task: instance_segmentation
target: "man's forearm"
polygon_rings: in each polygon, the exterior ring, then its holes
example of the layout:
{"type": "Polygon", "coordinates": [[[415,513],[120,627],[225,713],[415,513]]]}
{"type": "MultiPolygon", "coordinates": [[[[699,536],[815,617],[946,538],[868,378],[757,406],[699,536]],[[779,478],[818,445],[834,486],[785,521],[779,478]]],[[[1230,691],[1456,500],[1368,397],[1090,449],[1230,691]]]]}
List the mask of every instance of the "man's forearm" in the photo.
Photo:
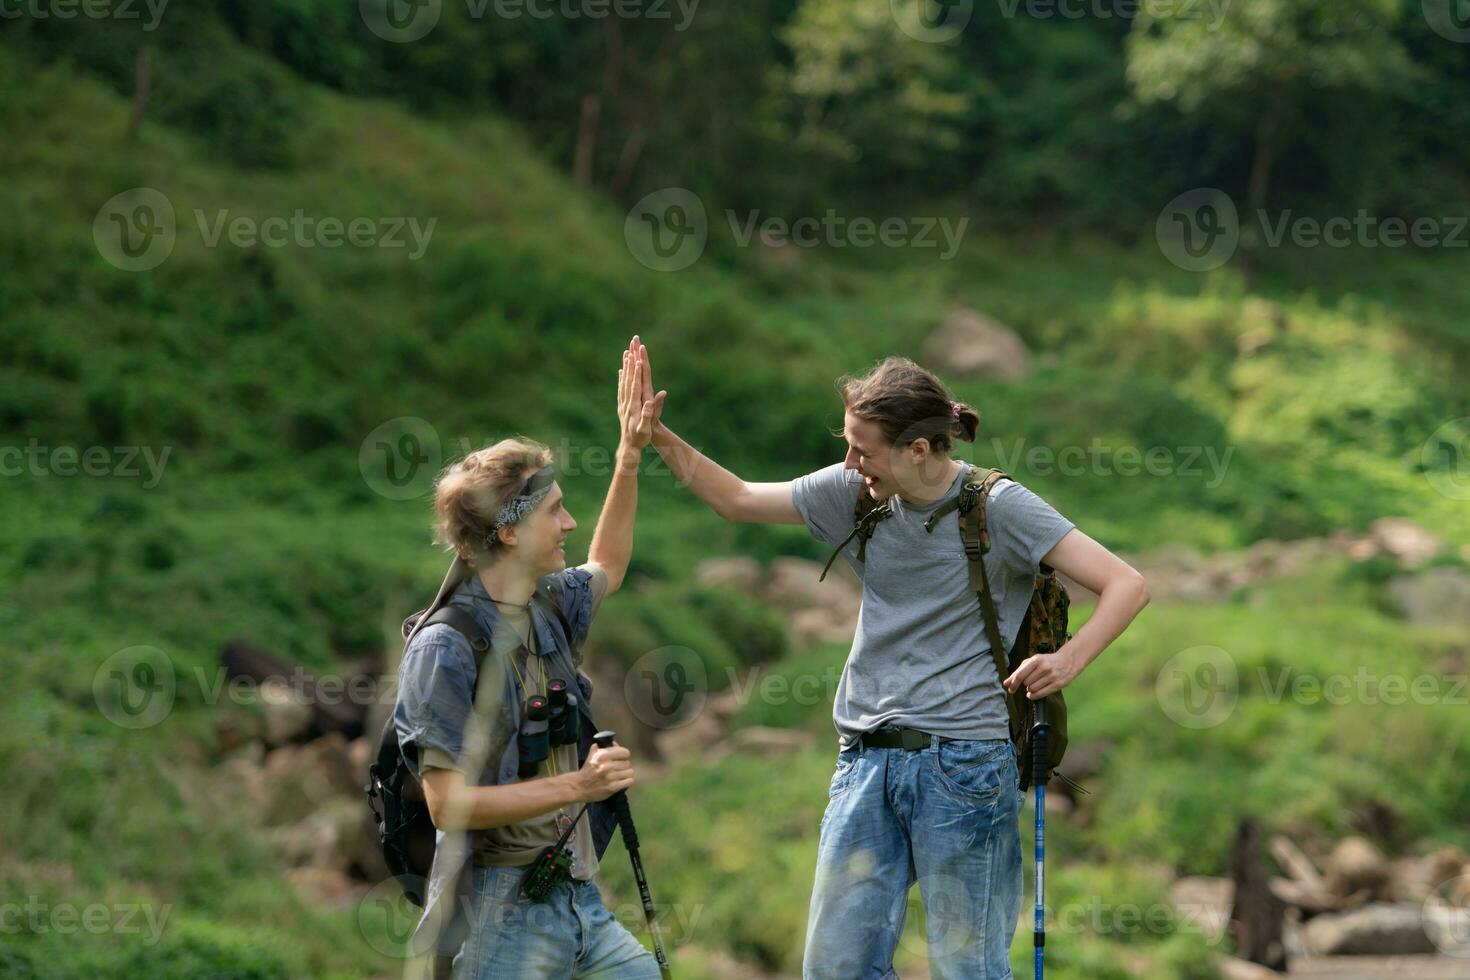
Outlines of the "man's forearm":
{"type": "Polygon", "coordinates": [[[609,591],[614,591],[621,585],[631,558],[638,491],[638,469],[641,459],[641,451],[620,446],[616,454],[613,476],[605,502],[594,531],[588,558],[605,569],[609,579],[609,591]]]}
{"type": "Polygon", "coordinates": [[[678,480],[722,517],[732,520],[733,506],[746,485],[742,479],[719,465],[688,444],[660,422],[653,434],[652,443],[678,480]]]}
{"type": "Polygon", "coordinates": [[[578,802],[580,785],[575,772],[495,786],[466,786],[448,802],[440,829],[480,830],[516,824],[578,802]]]}

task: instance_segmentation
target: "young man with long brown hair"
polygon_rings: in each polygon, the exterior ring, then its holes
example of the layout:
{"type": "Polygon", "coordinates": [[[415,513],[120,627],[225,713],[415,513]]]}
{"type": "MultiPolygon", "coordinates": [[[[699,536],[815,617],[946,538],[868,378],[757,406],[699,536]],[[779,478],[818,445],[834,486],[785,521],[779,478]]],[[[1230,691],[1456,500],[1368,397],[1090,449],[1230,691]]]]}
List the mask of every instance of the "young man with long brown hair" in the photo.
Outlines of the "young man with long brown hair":
{"type": "MultiPolygon", "coordinates": [[[[1119,635],[1149,600],[1143,577],[1019,482],[1003,479],[990,490],[986,520],[991,546],[983,557],[1006,649],[1014,643],[1042,562],[1099,595],[1096,609],[1076,635],[1052,655],[1029,657],[1005,679],[997,676],[953,507],[926,529],[926,520],[959,494],[968,466],[950,456],[956,438],[974,442],[980,415],[952,397],[937,377],[905,358],[890,357],[862,376],[841,383],[846,459],[787,482],[749,483],[698,452],[659,420],[651,442],[681,481],[725,520],[805,525],[816,538],[841,551],[862,581],[863,595],[856,635],[836,692],[833,714],[841,745],[821,827],[817,870],[805,944],[804,977],[826,980],[897,977],[891,962],[905,919],[908,889],[917,880],[928,915],[928,960],[933,977],[1006,980],[1022,894],[1019,773],[1010,735],[1005,694],[1024,684],[1028,697],[1039,698],[1064,688],[1119,635]],[[858,494],[867,494],[890,509],[863,546],[851,537],[858,494]]],[[[662,407],[665,392],[654,395],[646,347],[634,345],[643,367],[641,397],[662,407]]]]}

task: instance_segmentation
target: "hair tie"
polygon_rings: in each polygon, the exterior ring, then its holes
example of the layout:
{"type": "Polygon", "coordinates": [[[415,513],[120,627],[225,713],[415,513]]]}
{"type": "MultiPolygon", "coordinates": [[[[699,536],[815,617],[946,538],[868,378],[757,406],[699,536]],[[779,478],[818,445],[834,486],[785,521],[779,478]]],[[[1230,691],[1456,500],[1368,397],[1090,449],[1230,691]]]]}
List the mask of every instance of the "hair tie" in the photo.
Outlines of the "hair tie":
{"type": "Polygon", "coordinates": [[[951,410],[953,418],[957,422],[961,420],[962,410],[961,404],[957,402],[951,402],[951,410]]]}

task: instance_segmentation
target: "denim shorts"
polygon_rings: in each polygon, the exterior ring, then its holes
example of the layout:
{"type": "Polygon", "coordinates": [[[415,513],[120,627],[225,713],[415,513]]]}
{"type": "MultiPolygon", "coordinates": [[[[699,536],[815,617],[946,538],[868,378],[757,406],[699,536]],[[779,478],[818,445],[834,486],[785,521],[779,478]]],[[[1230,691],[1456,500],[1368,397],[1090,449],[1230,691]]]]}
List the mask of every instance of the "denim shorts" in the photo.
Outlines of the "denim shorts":
{"type": "Polygon", "coordinates": [[[575,880],[557,885],[547,902],[532,902],[518,892],[524,867],[473,867],[470,932],[453,962],[454,980],[568,980],[572,978],[595,978],[599,980],[660,980],[657,961],[605,907],[598,889],[592,882],[575,880]]]}
{"type": "Polygon", "coordinates": [[[910,886],[917,882],[926,915],[925,940],[931,977],[973,980],[1012,980],[1008,957],[1020,914],[1023,880],[1018,817],[1022,800],[1014,751],[1009,739],[940,741],[931,735],[930,745],[918,750],[853,747],[839,754],[821,827],[817,868],[806,936],[803,975],[808,980],[897,980],[892,961],[903,932],[910,886]]]}

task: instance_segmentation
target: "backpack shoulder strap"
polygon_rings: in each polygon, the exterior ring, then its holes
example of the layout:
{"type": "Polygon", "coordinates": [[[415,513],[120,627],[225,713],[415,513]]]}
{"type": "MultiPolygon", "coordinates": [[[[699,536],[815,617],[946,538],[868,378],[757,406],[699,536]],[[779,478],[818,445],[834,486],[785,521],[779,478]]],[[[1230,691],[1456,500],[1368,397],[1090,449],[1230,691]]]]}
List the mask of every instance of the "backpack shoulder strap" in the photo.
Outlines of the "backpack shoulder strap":
{"type": "MultiPolygon", "coordinates": [[[[1000,479],[1009,478],[1003,471],[972,466],[967,473],[959,495],[936,510],[925,523],[925,530],[931,533],[939,518],[957,509],[961,538],[967,560],[970,589],[977,594],[988,640],[999,680],[1004,680],[1009,674],[1008,654],[1004,647],[1000,631],[998,615],[982,556],[990,550],[990,539],[986,525],[985,506],[990,492],[1000,479]]],[[[1007,691],[1006,700],[1013,740],[1018,734],[1020,722],[1017,705],[1007,691]]]]}
{"type": "Polygon", "coordinates": [[[872,535],[878,523],[892,514],[892,500],[886,499],[880,503],[872,498],[863,487],[859,492],[854,504],[854,526],[852,531],[837,547],[829,558],[819,578],[819,582],[823,580],[837,557],[856,536],[859,540],[857,559],[861,564],[866,562],[866,542],[872,535]]]}
{"type": "Polygon", "coordinates": [[[469,643],[474,652],[477,668],[491,645],[472,616],[462,608],[451,604],[445,604],[433,612],[423,621],[422,626],[441,624],[449,626],[461,634],[469,643]]]}

